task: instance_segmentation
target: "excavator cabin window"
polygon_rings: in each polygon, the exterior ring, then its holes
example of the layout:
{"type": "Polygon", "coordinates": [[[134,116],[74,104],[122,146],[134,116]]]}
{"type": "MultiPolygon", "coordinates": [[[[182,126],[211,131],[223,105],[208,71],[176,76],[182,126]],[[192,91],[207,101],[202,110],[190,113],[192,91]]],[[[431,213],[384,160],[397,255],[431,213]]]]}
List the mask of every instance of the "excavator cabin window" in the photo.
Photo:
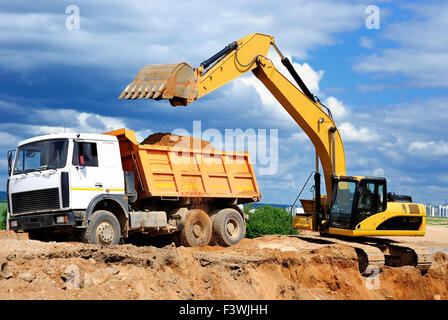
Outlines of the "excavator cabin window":
{"type": "Polygon", "coordinates": [[[385,210],[385,198],[384,194],[385,188],[385,181],[363,181],[362,179],[358,186],[358,195],[357,204],[354,219],[354,225],[356,225],[365,219],[377,213],[381,212],[385,210]]]}
{"type": "Polygon", "coordinates": [[[331,210],[331,225],[334,227],[347,229],[351,227],[352,210],[355,193],[358,184],[354,181],[338,181],[334,189],[332,205],[331,210]]]}
{"type": "Polygon", "coordinates": [[[331,225],[336,228],[353,229],[360,222],[374,214],[385,211],[387,202],[385,201],[386,187],[386,181],[382,178],[370,178],[359,181],[349,180],[340,180],[335,183],[331,208],[331,225]]]}

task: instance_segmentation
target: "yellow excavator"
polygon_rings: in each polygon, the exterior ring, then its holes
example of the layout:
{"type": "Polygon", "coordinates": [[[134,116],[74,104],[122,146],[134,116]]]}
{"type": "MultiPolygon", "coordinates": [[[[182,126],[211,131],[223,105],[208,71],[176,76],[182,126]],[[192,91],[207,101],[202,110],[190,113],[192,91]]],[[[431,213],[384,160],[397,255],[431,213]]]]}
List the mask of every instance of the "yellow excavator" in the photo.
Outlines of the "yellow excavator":
{"type": "Polygon", "coordinates": [[[387,191],[387,183],[384,177],[347,176],[344,149],[340,133],[332,117],[331,110],[312,94],[298,74],[289,59],[282,54],[271,36],[254,32],[237,41],[233,42],[195,68],[185,63],[148,65],[141,69],[134,80],[122,92],[118,99],[168,99],[172,106],[185,106],[251,70],[302,129],[312,142],[316,151],[316,167],[314,173],[314,198],[309,200],[301,199],[305,213],[296,215],[293,222],[294,228],[315,231],[308,237],[311,242],[323,239],[352,246],[358,254],[360,273],[367,274],[376,268],[380,269],[385,265],[395,266],[412,265],[424,271],[428,270],[432,261],[432,254],[427,248],[406,245],[376,236],[425,236],[426,209],[424,205],[413,203],[411,197],[397,195],[387,191]],[[295,85],[279,72],[270,59],[266,57],[271,46],[275,49],[284,65],[298,86],[295,85]],[[327,195],[321,195],[321,178],[319,162],[321,166],[327,195]]]}

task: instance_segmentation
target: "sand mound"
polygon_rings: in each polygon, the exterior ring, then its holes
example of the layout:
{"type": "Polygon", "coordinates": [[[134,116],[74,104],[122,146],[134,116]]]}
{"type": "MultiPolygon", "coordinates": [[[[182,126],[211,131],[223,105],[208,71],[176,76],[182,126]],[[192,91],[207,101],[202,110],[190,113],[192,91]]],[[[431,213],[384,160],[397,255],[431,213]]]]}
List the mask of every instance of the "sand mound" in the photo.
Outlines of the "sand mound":
{"type": "Polygon", "coordinates": [[[183,136],[173,135],[170,133],[155,133],[150,135],[139,144],[144,144],[160,146],[168,146],[176,148],[199,148],[209,150],[214,150],[214,147],[207,141],[197,138],[189,136],[183,136]]]}

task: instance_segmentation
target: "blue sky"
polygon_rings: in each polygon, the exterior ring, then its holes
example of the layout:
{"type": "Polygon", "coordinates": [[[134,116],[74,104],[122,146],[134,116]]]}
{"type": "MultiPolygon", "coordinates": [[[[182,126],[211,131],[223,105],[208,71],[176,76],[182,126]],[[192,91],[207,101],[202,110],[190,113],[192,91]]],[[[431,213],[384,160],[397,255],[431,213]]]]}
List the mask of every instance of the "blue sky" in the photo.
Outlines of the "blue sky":
{"type": "MultiPolygon", "coordinates": [[[[448,138],[446,132],[448,121],[448,35],[448,4],[443,1],[301,1],[148,1],[0,1],[0,190],[4,190],[7,177],[6,152],[16,146],[19,141],[32,136],[63,131],[102,132],[123,127],[135,130],[142,139],[152,132],[165,132],[180,128],[193,131],[193,121],[201,121],[201,129],[216,129],[224,133],[225,129],[274,129],[278,132],[278,170],[272,175],[257,174],[264,202],[290,204],[314,167],[314,152],[312,146],[297,126],[251,74],[234,81],[185,108],[172,108],[168,102],[116,100],[118,96],[143,65],[155,63],[187,62],[194,67],[231,42],[253,31],[273,35],[282,52],[292,58],[295,66],[313,92],[331,108],[345,144],[347,174],[385,176],[388,180],[388,189],[399,194],[410,194],[416,202],[443,203],[448,197],[448,138]],[[79,30],[66,29],[66,7],[75,4],[80,10],[79,30]],[[367,29],[365,22],[369,15],[365,10],[370,4],[379,7],[380,29],[367,29]]],[[[258,173],[263,165],[254,163],[258,173]]],[[[307,187],[304,197],[312,196],[307,187]]]]}

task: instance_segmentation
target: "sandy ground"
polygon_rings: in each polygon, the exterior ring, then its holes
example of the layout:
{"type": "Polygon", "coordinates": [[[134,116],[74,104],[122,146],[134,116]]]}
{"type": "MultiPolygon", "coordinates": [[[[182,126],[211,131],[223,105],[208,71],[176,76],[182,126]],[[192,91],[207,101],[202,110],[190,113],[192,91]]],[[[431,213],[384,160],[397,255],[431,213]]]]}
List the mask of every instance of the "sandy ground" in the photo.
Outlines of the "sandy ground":
{"type": "Polygon", "coordinates": [[[448,249],[448,226],[442,226],[426,225],[426,233],[424,237],[384,237],[392,240],[404,242],[409,242],[429,245],[448,249]]]}
{"type": "MultiPolygon", "coordinates": [[[[73,242],[42,242],[28,239],[26,234],[17,234],[3,230],[0,234],[0,299],[217,299],[370,299],[439,299],[448,300],[448,254],[437,252],[431,269],[424,275],[411,266],[396,268],[385,267],[382,272],[374,277],[364,277],[359,274],[356,253],[352,248],[339,244],[320,244],[307,242],[296,236],[267,236],[255,239],[245,239],[233,247],[225,248],[215,246],[188,248],[169,245],[164,247],[124,245],[103,247],[73,242]]],[[[427,226],[428,234],[423,238],[412,238],[405,240],[436,244],[441,248],[448,248],[448,229],[444,227],[427,226]]]]}

